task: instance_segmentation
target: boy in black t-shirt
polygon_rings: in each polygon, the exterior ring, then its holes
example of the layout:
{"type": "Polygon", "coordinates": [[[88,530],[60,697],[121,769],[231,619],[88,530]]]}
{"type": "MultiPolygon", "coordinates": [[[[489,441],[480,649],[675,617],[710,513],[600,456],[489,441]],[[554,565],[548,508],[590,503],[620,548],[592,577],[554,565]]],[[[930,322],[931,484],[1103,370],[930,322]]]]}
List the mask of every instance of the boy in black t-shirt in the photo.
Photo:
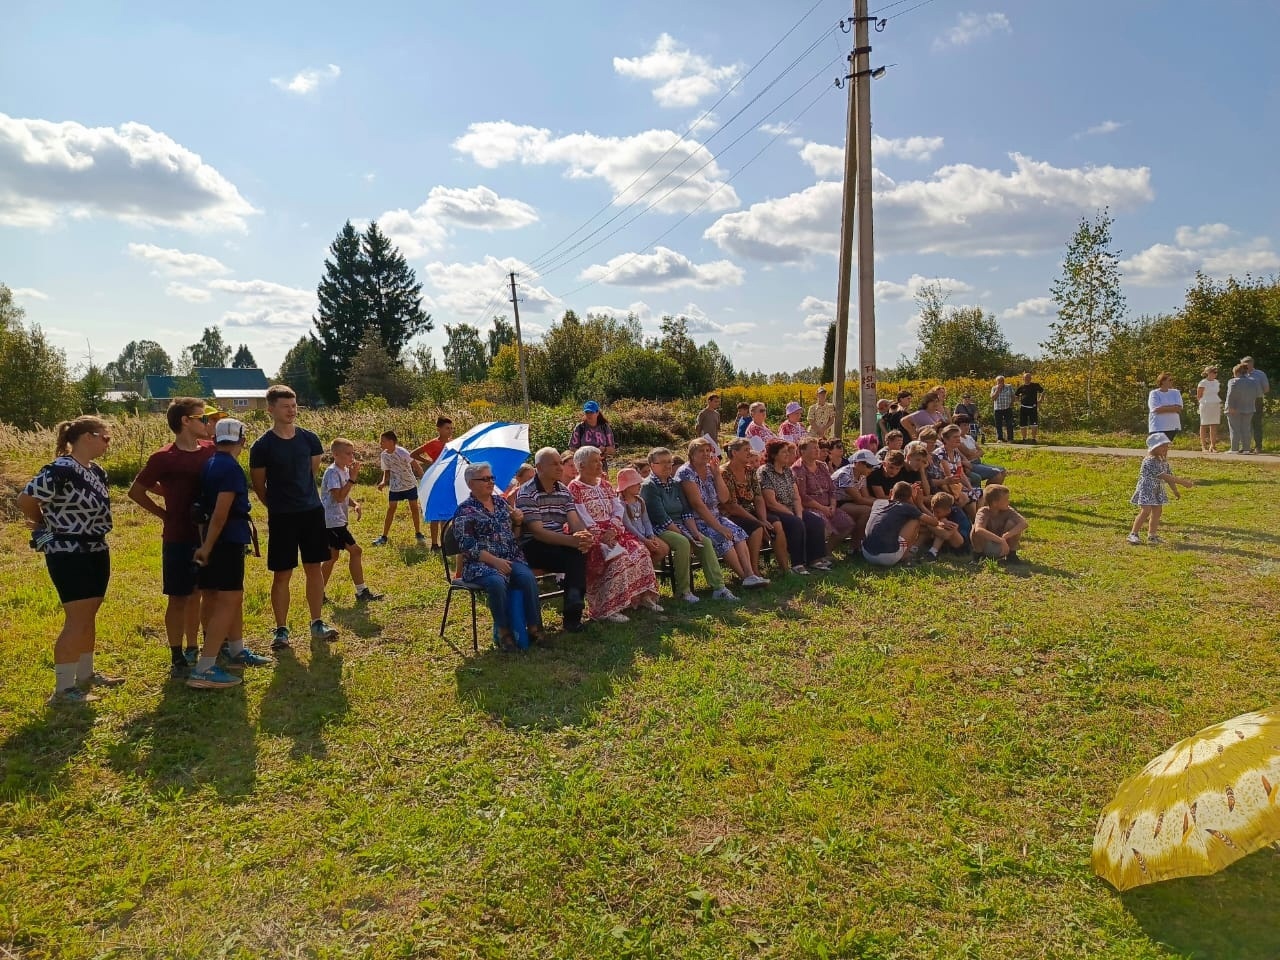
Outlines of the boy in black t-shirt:
{"type": "Polygon", "coordinates": [[[268,411],[272,417],[274,427],[255,441],[250,450],[250,470],[254,492],[267,509],[269,526],[267,564],[273,575],[271,601],[276,624],[271,649],[281,650],[290,647],[288,620],[291,577],[300,555],[306,581],[306,595],[310,616],[310,631],[313,639],[334,640],[338,632],[321,618],[324,590],[322,564],[329,559],[330,552],[324,512],[315,483],[324,447],[314,433],[296,426],[297,402],[295,391],[284,385],[273,385],[267,392],[268,411]]]}
{"type": "Polygon", "coordinates": [[[1034,445],[1038,440],[1038,405],[1045,391],[1041,385],[1033,381],[1031,373],[1023,373],[1022,382],[1014,391],[1015,396],[1019,399],[1019,423],[1022,441],[1026,442],[1028,427],[1031,431],[1031,441],[1034,445]]]}

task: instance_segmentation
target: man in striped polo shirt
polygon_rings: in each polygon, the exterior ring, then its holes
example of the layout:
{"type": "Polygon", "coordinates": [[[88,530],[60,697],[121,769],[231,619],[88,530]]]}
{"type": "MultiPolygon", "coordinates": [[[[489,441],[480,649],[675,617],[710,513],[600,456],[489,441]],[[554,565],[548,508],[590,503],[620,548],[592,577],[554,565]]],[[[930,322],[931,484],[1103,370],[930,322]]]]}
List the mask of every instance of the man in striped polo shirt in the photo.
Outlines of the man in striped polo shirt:
{"type": "Polygon", "coordinates": [[[563,469],[559,452],[548,446],[537,451],[534,458],[535,476],[518,489],[515,506],[522,512],[521,547],[530,566],[537,570],[564,573],[564,629],[572,634],[583,630],[582,617],[585,600],[586,574],[586,555],[592,545],[591,535],[585,528],[572,496],[560,479],[563,469]]]}

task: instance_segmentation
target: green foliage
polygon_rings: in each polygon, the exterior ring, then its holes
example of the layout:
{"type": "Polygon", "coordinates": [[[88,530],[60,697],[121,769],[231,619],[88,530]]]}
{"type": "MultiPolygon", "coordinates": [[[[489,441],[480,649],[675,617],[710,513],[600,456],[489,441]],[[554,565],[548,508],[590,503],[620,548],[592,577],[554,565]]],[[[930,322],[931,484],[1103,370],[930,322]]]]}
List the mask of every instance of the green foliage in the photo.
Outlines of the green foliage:
{"type": "Polygon", "coordinates": [[[322,359],[322,354],[319,344],[314,335],[306,333],[286,354],[276,375],[276,382],[286,384],[292,387],[297,395],[299,403],[304,406],[317,406],[323,399],[318,387],[318,369],[322,359]]]}
{"type": "Polygon", "coordinates": [[[220,368],[227,367],[231,360],[232,350],[224,341],[220,329],[214,325],[205,328],[199,341],[189,346],[184,353],[191,367],[205,367],[220,368]]]}
{"type": "Polygon", "coordinates": [[[334,402],[369,328],[376,330],[390,359],[398,361],[404,347],[413,337],[434,328],[430,316],[421,309],[421,286],[405,258],[372,221],[362,236],[348,220],[332,243],[317,290],[319,309],[313,322],[321,356],[317,365],[317,389],[326,400],[334,402]]]}
{"type": "Polygon", "coordinates": [[[458,383],[463,384],[483,381],[488,374],[489,355],[478,329],[470,324],[463,323],[456,325],[445,325],[447,340],[443,350],[446,369],[452,373],[458,383]]]}
{"type": "MultiPolygon", "coordinates": [[[[488,374],[489,380],[499,387],[504,400],[514,403],[522,397],[519,375],[519,358],[516,343],[507,343],[500,348],[490,364],[488,374]]],[[[529,347],[525,349],[527,356],[529,347]]]]}
{"type": "Polygon", "coordinates": [[[52,424],[73,413],[78,399],[72,386],[64,353],[49,343],[39,326],[24,324],[25,312],[15,303],[10,288],[0,283],[0,420],[23,429],[30,429],[40,424],[52,424]]]}
{"type": "Polygon", "coordinates": [[[538,346],[526,349],[527,374],[531,399],[549,403],[557,403],[574,394],[578,375],[606,353],[624,348],[642,345],[639,321],[633,316],[620,320],[610,315],[589,315],[584,323],[571,309],[549,329],[538,346]]]}
{"type": "Polygon", "coordinates": [[[253,369],[259,366],[247,344],[241,344],[236,351],[231,363],[232,368],[245,369],[253,369]]]}
{"type": "Polygon", "coordinates": [[[173,362],[165,350],[156,342],[149,340],[135,340],[128,343],[121,351],[117,359],[106,366],[104,372],[109,379],[131,383],[139,383],[148,375],[173,375],[173,362]]]}
{"type": "Polygon", "coordinates": [[[371,326],[366,331],[359,350],[349,366],[346,379],[339,391],[343,404],[350,404],[374,397],[385,406],[404,407],[410,406],[418,393],[418,381],[399,361],[392,358],[383,344],[378,330],[371,326]]]}
{"type": "Polygon", "coordinates": [[[504,346],[515,343],[515,330],[514,325],[502,316],[493,317],[493,327],[487,335],[488,360],[492,362],[504,346]]]}
{"type": "Polygon", "coordinates": [[[1123,324],[1126,302],[1121,289],[1118,251],[1111,250],[1113,219],[1105,208],[1092,219],[1082,218],[1075,234],[1068,244],[1062,275],[1051,287],[1052,296],[1058,306],[1058,319],[1050,324],[1051,338],[1040,345],[1049,360],[1068,370],[1083,370],[1085,377],[1086,412],[1091,416],[1094,382],[1099,360],[1107,351],[1116,332],[1123,324]]]}
{"type": "Polygon", "coordinates": [[[683,383],[682,370],[671,358],[661,353],[640,347],[629,346],[614,350],[596,360],[579,375],[576,386],[579,394],[591,396],[603,402],[610,402],[624,397],[647,400],[670,400],[681,396],[683,383]]]}
{"type": "Polygon", "coordinates": [[[824,342],[823,357],[819,380],[824,383],[834,381],[835,376],[837,325],[833,320],[828,326],[824,342]]]}
{"type": "Polygon", "coordinates": [[[79,410],[84,413],[97,413],[102,411],[106,402],[105,395],[107,391],[111,389],[112,382],[105,374],[103,369],[91,363],[80,380],[76,385],[76,391],[79,410]]]}
{"type": "Polygon", "coordinates": [[[949,307],[946,302],[949,293],[936,283],[930,283],[921,288],[915,299],[921,309],[921,322],[918,334],[921,344],[911,365],[913,376],[945,378],[993,376],[1008,370],[1012,353],[1010,345],[994,315],[983,311],[980,307],[949,307]]]}

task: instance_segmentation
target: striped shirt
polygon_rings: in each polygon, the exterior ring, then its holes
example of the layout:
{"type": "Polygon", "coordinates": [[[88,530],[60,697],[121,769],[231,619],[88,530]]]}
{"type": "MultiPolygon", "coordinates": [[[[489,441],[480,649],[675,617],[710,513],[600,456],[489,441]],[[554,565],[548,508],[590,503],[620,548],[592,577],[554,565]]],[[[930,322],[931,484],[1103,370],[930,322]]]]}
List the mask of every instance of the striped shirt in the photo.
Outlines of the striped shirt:
{"type": "MultiPolygon", "coordinates": [[[[531,522],[540,523],[545,529],[555,532],[563,532],[570,512],[576,510],[575,500],[565,485],[557,481],[553,490],[547,491],[542,487],[539,476],[535,476],[519,487],[516,498],[516,507],[523,513],[526,531],[531,522]]],[[[523,539],[531,539],[531,535],[527,534],[523,539]]]]}
{"type": "Polygon", "coordinates": [[[1013,389],[1006,384],[993,389],[992,396],[993,408],[997,410],[1004,410],[1012,407],[1014,395],[1013,389]]]}

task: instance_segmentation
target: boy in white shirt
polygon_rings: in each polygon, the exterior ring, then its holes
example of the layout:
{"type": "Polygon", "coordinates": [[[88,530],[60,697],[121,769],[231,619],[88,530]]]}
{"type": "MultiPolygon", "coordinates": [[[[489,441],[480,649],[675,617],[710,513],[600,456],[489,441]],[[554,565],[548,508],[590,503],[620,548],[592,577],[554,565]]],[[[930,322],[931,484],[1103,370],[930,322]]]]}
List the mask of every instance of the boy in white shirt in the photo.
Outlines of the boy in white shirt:
{"type": "Polygon", "coordinates": [[[359,466],[355,459],[354,443],[344,438],[336,438],[329,449],[335,461],[324,472],[321,483],[321,496],[330,548],[330,559],[322,564],[323,581],[326,587],[342,551],[347,550],[350,571],[355,588],[355,598],[358,603],[381,599],[382,595],[374,593],[365,583],[362,562],[362,552],[348,528],[348,508],[354,509],[358,520],[361,514],[360,504],[349,497],[358,477],[359,466]]]}
{"type": "Polygon", "coordinates": [[[412,457],[407,449],[399,445],[396,432],[387,430],[380,437],[382,478],[377,485],[378,490],[389,489],[388,504],[382,535],[373,541],[374,546],[386,545],[399,502],[407,502],[415,530],[416,540],[419,545],[426,545],[426,539],[422,532],[420,512],[417,505],[418,499],[417,483],[422,471],[421,466],[412,457]]]}

